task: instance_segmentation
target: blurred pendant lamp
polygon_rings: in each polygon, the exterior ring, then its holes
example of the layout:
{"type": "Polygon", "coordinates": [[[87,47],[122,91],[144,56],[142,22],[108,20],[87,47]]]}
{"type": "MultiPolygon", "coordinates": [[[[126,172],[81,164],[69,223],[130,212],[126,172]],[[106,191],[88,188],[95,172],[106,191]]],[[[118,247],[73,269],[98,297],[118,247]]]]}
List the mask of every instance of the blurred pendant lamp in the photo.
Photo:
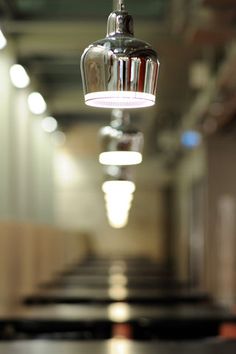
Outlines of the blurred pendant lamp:
{"type": "Polygon", "coordinates": [[[127,165],[133,165],[138,164],[142,162],[143,134],[131,125],[129,115],[128,113],[117,109],[112,110],[112,118],[110,126],[105,126],[100,130],[101,152],[99,156],[99,162],[104,165],[114,165],[118,166],[127,165]]]}
{"type": "Polygon", "coordinates": [[[107,37],[97,41],[86,48],[81,58],[81,70],[85,99],[85,103],[90,106],[108,108],[118,108],[122,109],[129,108],[139,108],[151,106],[155,104],[155,99],[159,64],[156,53],[149,44],[134,37],[133,28],[133,18],[125,11],[124,0],[116,0],[115,10],[109,15],[107,26],[107,37]]]}
{"type": "Polygon", "coordinates": [[[129,215],[129,211],[131,207],[134,191],[135,193],[135,184],[132,180],[132,171],[130,167],[125,166],[117,166],[115,171],[111,172],[110,168],[113,166],[107,166],[106,169],[107,176],[105,181],[102,186],[102,190],[104,193],[105,204],[107,216],[108,221],[110,226],[114,228],[122,228],[126,226],[128,222],[129,215]]]}

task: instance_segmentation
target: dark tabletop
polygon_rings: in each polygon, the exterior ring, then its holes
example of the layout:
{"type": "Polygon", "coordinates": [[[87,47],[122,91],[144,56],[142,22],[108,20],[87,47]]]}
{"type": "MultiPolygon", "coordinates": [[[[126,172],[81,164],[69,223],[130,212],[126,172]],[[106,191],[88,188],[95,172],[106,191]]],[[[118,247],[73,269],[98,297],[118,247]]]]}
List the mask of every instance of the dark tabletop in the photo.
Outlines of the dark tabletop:
{"type": "Polygon", "coordinates": [[[106,287],[110,285],[124,285],[129,288],[136,288],[136,289],[144,287],[147,288],[154,288],[158,289],[163,288],[185,288],[189,287],[189,284],[182,282],[176,280],[168,277],[149,275],[142,276],[138,275],[133,275],[127,276],[122,274],[106,275],[87,275],[82,274],[78,275],[66,275],[59,277],[54,281],[50,283],[43,284],[44,287],[49,286],[60,286],[73,287],[78,286],[98,288],[99,287],[106,287]]]}
{"type": "Polygon", "coordinates": [[[148,342],[137,342],[125,340],[116,340],[103,341],[52,341],[40,340],[32,341],[0,342],[0,353],[3,354],[69,354],[146,354],[236,354],[236,342],[231,341],[222,341],[218,339],[214,340],[191,342],[160,342],[156,341],[148,342]]]}
{"type": "Polygon", "coordinates": [[[156,306],[150,307],[139,305],[118,302],[108,305],[96,305],[92,304],[88,305],[50,305],[24,306],[8,309],[0,309],[0,330],[4,337],[5,329],[11,326],[14,330],[16,334],[22,332],[30,334],[35,333],[65,333],[74,332],[76,339],[80,333],[80,338],[86,338],[88,332],[91,338],[111,338],[114,325],[122,323],[130,326],[132,333],[132,338],[142,339],[165,338],[173,339],[180,338],[201,338],[218,335],[221,323],[232,322],[236,323],[236,316],[227,309],[219,306],[211,305],[186,305],[164,306],[156,306]]]}
{"type": "Polygon", "coordinates": [[[157,304],[180,303],[182,302],[189,303],[209,302],[209,296],[204,291],[192,289],[147,289],[144,287],[140,289],[131,289],[124,287],[112,287],[94,289],[89,287],[54,287],[50,289],[46,289],[40,290],[36,293],[26,298],[24,302],[28,303],[69,303],[92,302],[108,303],[116,301],[123,301],[135,303],[139,302],[149,304],[157,303],[157,304]]]}
{"type": "Polygon", "coordinates": [[[207,319],[225,321],[236,321],[236,315],[226,308],[221,306],[211,305],[199,305],[183,304],[168,306],[152,306],[148,307],[144,305],[130,304],[123,302],[118,302],[107,305],[85,304],[76,305],[74,304],[54,304],[13,307],[9,309],[5,308],[0,309],[0,321],[11,319],[20,320],[42,320],[53,321],[57,320],[68,321],[89,321],[104,320],[116,322],[127,322],[137,320],[150,320],[154,321],[177,320],[181,321],[190,319],[192,320],[207,319]]]}

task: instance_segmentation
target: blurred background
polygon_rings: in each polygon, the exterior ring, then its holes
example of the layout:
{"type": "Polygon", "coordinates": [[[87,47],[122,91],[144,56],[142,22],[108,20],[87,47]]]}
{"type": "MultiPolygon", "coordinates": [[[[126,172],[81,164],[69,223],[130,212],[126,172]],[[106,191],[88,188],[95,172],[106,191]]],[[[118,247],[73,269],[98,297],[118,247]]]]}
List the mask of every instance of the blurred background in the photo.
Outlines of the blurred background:
{"type": "Polygon", "coordinates": [[[111,111],[86,107],[84,103],[80,70],[80,58],[83,51],[89,44],[105,36],[107,18],[113,7],[112,1],[50,0],[0,0],[0,27],[7,42],[0,52],[0,169],[1,173],[0,194],[0,274],[1,302],[7,301],[32,290],[38,281],[49,279],[53,272],[91,253],[100,257],[147,257],[173,270],[179,279],[204,287],[219,301],[233,303],[236,293],[235,275],[236,223],[236,170],[235,163],[236,141],[236,4],[234,0],[126,0],[126,7],[134,19],[135,36],[150,43],[158,54],[160,69],[156,105],[151,108],[129,111],[132,123],[145,133],[143,164],[133,168],[136,189],[127,227],[115,229],[108,225],[101,186],[104,179],[104,168],[98,163],[99,147],[98,130],[110,122],[111,111]],[[8,73],[13,64],[22,64],[29,75],[30,83],[26,88],[15,88],[8,73]],[[33,114],[28,105],[28,95],[35,91],[41,93],[47,105],[46,112],[33,114]],[[54,116],[59,126],[51,128],[42,123],[46,116],[54,116]]]}

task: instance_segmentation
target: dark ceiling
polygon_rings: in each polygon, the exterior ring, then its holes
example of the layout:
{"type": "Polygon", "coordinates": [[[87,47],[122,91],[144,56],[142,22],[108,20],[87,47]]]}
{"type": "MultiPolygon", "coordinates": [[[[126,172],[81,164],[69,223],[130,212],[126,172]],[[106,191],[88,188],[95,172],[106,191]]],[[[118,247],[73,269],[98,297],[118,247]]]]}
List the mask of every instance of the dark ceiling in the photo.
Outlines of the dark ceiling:
{"type": "MultiPolygon", "coordinates": [[[[112,9],[112,2],[109,0],[102,0],[93,2],[78,0],[39,0],[35,1],[31,0],[11,0],[9,2],[11,6],[13,17],[17,19],[36,20],[40,20],[44,19],[51,20],[78,20],[83,18],[87,19],[98,18],[104,19],[105,15],[112,9]]],[[[137,17],[148,18],[153,18],[161,20],[166,16],[168,5],[168,0],[146,0],[144,7],[143,1],[131,0],[129,3],[130,8],[133,8],[133,15],[137,17]]]]}
{"type": "MultiPolygon", "coordinates": [[[[39,89],[44,95],[48,103],[52,115],[56,117],[64,130],[77,122],[84,121],[93,123],[96,118],[109,120],[110,112],[92,110],[84,106],[80,71],[79,67],[80,57],[85,47],[90,43],[105,36],[106,30],[106,20],[113,7],[112,0],[87,1],[77,0],[0,0],[0,19],[4,32],[15,41],[18,61],[26,66],[39,89]]],[[[181,117],[190,105],[196,93],[189,85],[189,72],[192,62],[200,59],[208,62],[212,70],[217,70],[218,61],[224,56],[224,45],[235,37],[236,0],[141,0],[126,0],[126,7],[134,19],[136,36],[149,42],[157,50],[161,65],[158,94],[158,100],[154,119],[150,121],[149,132],[150,150],[156,150],[156,136],[166,130],[176,130],[181,121],[181,117]]],[[[141,117],[149,114],[148,109],[141,117]]],[[[140,116],[136,111],[133,116],[140,116]]]]}

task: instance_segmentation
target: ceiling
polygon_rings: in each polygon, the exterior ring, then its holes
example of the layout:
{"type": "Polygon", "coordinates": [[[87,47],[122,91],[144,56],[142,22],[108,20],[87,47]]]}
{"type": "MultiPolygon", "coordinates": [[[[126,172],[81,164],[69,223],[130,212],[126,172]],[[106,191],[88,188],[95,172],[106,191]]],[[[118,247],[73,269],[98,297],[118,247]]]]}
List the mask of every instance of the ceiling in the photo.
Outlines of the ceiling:
{"type": "MultiPolygon", "coordinates": [[[[110,112],[86,107],[83,100],[82,86],[79,65],[81,53],[92,42],[105,36],[106,30],[106,19],[112,9],[112,0],[87,1],[77,0],[0,0],[0,20],[3,30],[15,43],[18,62],[23,64],[29,71],[37,87],[46,98],[51,114],[57,118],[62,130],[69,132],[77,124],[90,125],[92,130],[98,123],[103,124],[109,120],[110,112]]],[[[158,101],[155,108],[132,112],[131,116],[144,131],[146,135],[146,152],[154,154],[161,151],[157,138],[166,131],[175,131],[181,124],[181,118],[189,107],[196,93],[196,89],[192,88],[189,83],[189,70],[193,62],[197,60],[207,61],[212,71],[217,70],[218,65],[224,54],[224,46],[236,36],[236,0],[145,0],[126,0],[126,8],[134,18],[136,36],[151,43],[157,51],[161,65],[158,87],[158,101]]]]}

